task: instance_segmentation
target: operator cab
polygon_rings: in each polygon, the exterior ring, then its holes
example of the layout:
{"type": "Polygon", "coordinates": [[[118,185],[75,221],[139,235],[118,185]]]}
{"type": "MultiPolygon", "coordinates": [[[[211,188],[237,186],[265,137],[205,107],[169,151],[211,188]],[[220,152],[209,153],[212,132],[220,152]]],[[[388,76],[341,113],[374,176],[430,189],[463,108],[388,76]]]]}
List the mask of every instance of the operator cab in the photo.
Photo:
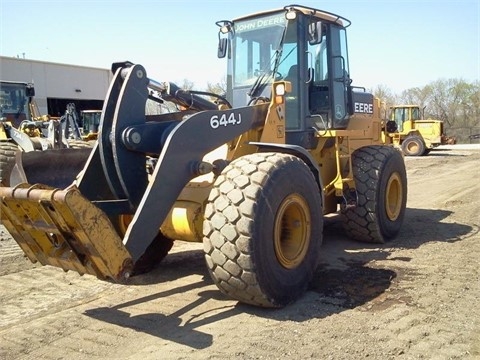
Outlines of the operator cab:
{"type": "Polygon", "coordinates": [[[29,109],[29,99],[34,96],[34,89],[33,84],[29,84],[21,82],[11,81],[0,81],[0,117],[1,121],[6,121],[11,122],[14,127],[17,129],[24,120],[31,120],[31,115],[29,109]]]}
{"type": "MultiPolygon", "coordinates": [[[[394,106],[390,108],[391,114],[390,120],[395,126],[395,131],[402,132],[404,129],[404,125],[406,122],[413,121],[421,120],[422,118],[421,111],[419,106],[406,105],[404,106],[394,106]]],[[[411,124],[407,127],[412,128],[414,127],[411,124]]]]}
{"type": "Polygon", "coordinates": [[[338,15],[306,7],[293,5],[281,9],[247,16],[231,21],[219,21],[219,57],[228,57],[227,86],[227,100],[235,107],[242,107],[271,99],[271,86],[273,82],[282,80],[291,82],[292,91],[286,95],[286,125],[287,143],[299,145],[309,149],[315,147],[315,132],[319,130],[346,128],[349,118],[353,114],[351,81],[349,75],[349,68],[346,37],[346,27],[350,26],[350,21],[338,15]]]}

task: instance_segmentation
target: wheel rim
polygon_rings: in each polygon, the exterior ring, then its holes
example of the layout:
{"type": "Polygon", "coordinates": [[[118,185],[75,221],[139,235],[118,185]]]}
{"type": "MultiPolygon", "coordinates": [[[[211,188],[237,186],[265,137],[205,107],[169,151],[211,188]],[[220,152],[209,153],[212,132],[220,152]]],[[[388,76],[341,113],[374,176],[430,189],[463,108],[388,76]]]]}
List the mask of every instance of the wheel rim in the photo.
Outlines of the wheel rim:
{"type": "Polygon", "coordinates": [[[297,194],[292,194],[284,199],[278,210],[275,222],[274,245],[276,257],[281,265],[287,269],[294,269],[303,261],[307,253],[310,240],[311,226],[311,218],[308,205],[304,198],[297,194]]]}
{"type": "Polygon", "coordinates": [[[121,214],[123,215],[119,215],[119,219],[118,223],[119,225],[119,229],[122,235],[125,235],[129,225],[133,219],[133,215],[127,214],[121,214]]]}
{"type": "Polygon", "coordinates": [[[388,217],[391,221],[395,221],[399,216],[402,208],[403,192],[402,186],[401,179],[399,174],[395,172],[391,176],[388,181],[386,189],[386,212],[388,217]]]}
{"type": "Polygon", "coordinates": [[[412,154],[412,153],[415,154],[419,152],[419,148],[420,148],[418,144],[414,141],[409,141],[407,144],[407,151],[412,154]]]}

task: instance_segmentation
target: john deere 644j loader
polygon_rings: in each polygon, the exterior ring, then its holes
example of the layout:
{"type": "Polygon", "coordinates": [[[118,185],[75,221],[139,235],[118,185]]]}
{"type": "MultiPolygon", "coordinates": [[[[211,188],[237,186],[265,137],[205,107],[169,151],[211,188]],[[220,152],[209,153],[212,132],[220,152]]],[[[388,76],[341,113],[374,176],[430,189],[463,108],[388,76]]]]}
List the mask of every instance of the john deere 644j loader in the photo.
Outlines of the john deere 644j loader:
{"type": "Polygon", "coordinates": [[[406,173],[402,154],[391,145],[380,116],[379,103],[372,95],[352,86],[346,43],[346,29],[350,23],[345,17],[307,7],[292,5],[219,23],[218,55],[228,59],[227,91],[224,97],[212,95],[208,99],[198,93],[183,91],[171,83],[160,83],[148,78],[146,70],[139,64],[117,63],[112,66],[114,77],[105,101],[97,142],[83,170],[72,185],[64,189],[54,189],[42,184],[20,184],[0,189],[2,222],[31,260],[123,283],[133,274],[143,271],[162,259],[169,251],[174,240],[203,242],[207,266],[214,281],[222,292],[239,301],[265,307],[280,307],[292,302],[303,293],[312,277],[321,253],[323,218],[325,214],[340,212],[346,233],[358,241],[382,243],[397,236],[403,220],[407,196],[406,173]],[[175,102],[182,111],[146,116],[146,100],[175,102]]]}

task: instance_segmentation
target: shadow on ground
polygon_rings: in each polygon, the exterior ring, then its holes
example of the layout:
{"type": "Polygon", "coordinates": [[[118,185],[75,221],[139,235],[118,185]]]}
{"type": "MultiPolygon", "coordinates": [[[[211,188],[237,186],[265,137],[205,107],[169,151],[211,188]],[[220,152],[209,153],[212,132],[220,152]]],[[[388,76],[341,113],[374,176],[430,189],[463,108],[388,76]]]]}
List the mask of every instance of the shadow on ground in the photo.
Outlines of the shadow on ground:
{"type": "MultiPolygon", "coordinates": [[[[362,306],[381,296],[391,287],[393,282],[406,275],[397,266],[378,268],[371,265],[372,260],[392,260],[396,262],[409,262],[410,258],[392,257],[395,248],[416,248],[428,242],[452,242],[461,240],[478,233],[478,229],[462,224],[441,222],[452,213],[445,210],[417,209],[407,209],[404,227],[396,240],[385,245],[357,243],[346,238],[339,217],[327,220],[324,232],[324,240],[321,263],[314,275],[309,291],[295,303],[281,309],[262,309],[238,303],[228,298],[217,290],[210,278],[205,264],[202,250],[183,251],[171,254],[152,272],[136,277],[132,282],[138,286],[146,286],[151,284],[171,282],[173,287],[167,290],[132,300],[118,305],[87,310],[85,315],[102,321],[149,334],[169,341],[173,341],[197,349],[208,348],[214,339],[211,334],[200,331],[199,327],[231,318],[246,313],[257,317],[273,319],[279,321],[304,321],[314,318],[322,318],[350,309],[362,306]],[[193,301],[184,306],[173,306],[173,310],[170,314],[154,313],[145,313],[136,315],[128,309],[139,305],[142,309],[148,308],[148,303],[154,301],[171,301],[171,296],[193,291],[195,295],[193,301]],[[175,287],[175,280],[192,275],[199,275],[202,280],[186,285],[175,287]],[[208,302],[207,311],[203,305],[208,302]]],[[[395,301],[401,301],[402,296],[398,295],[395,301]]],[[[387,302],[381,301],[385,307],[387,302]]]]}

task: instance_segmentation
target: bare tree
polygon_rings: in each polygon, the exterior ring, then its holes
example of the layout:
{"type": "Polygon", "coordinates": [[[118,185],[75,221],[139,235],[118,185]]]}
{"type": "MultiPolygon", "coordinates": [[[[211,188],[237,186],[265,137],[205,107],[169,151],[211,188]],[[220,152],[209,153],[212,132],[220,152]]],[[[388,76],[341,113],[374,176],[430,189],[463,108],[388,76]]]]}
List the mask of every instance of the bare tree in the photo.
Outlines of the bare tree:
{"type": "Polygon", "coordinates": [[[379,98],[382,104],[381,115],[384,118],[390,118],[390,113],[389,108],[397,103],[396,101],[397,97],[392,91],[392,90],[385,85],[381,84],[376,86],[373,90],[369,90],[375,97],[379,98]]]}
{"type": "Polygon", "coordinates": [[[476,127],[480,126],[479,122],[480,116],[480,85],[479,81],[469,83],[461,79],[439,79],[428,84],[423,87],[419,87],[408,89],[402,92],[400,97],[400,101],[407,104],[416,104],[425,109],[425,117],[443,120],[447,128],[458,127],[476,127]]]}
{"type": "Polygon", "coordinates": [[[431,93],[429,99],[428,110],[432,116],[444,121],[450,127],[465,127],[478,126],[478,117],[480,104],[479,99],[479,83],[468,83],[463,80],[457,79],[449,79],[445,80],[437,80],[431,84],[431,93]]]}
{"type": "Polygon", "coordinates": [[[400,101],[405,104],[412,104],[417,105],[421,108],[427,107],[432,91],[432,86],[428,85],[421,88],[417,87],[406,90],[403,91],[400,97],[400,101]]]}
{"type": "Polygon", "coordinates": [[[377,97],[383,102],[384,102],[389,106],[395,104],[396,100],[396,96],[392,91],[392,90],[385,85],[384,84],[380,84],[375,87],[372,91],[373,95],[377,97]]]}
{"type": "Polygon", "coordinates": [[[191,81],[187,79],[184,79],[183,82],[182,86],[179,86],[184,90],[193,90],[194,86],[194,82],[191,81]]]}
{"type": "Polygon", "coordinates": [[[226,94],[227,86],[226,79],[225,77],[221,79],[220,82],[214,83],[207,82],[207,91],[215,94],[224,96],[226,94]]]}

